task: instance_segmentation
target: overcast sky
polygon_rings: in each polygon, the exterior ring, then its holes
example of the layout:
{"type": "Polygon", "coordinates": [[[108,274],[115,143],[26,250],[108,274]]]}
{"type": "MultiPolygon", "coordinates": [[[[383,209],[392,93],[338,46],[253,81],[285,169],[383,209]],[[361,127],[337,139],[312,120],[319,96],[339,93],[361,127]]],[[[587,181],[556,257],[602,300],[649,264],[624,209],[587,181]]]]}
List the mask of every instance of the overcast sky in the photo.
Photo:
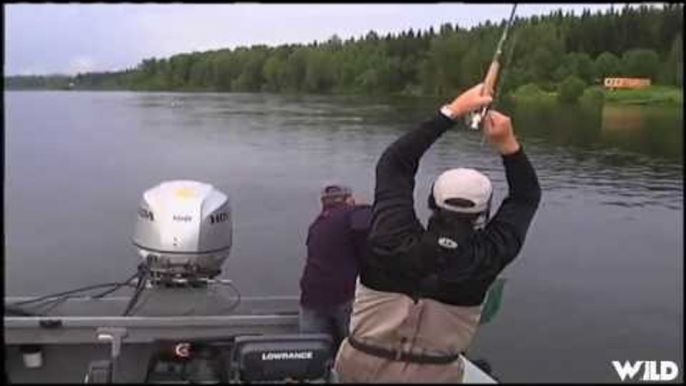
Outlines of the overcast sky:
{"type": "MultiPolygon", "coordinates": [[[[511,4],[483,4],[429,3],[425,4],[143,4],[19,4],[5,5],[5,55],[4,70],[6,75],[62,73],[73,74],[77,72],[118,70],[136,66],[142,59],[154,57],[167,57],[177,53],[260,44],[275,45],[289,43],[307,43],[326,40],[335,33],[342,38],[359,37],[374,29],[379,34],[404,31],[410,28],[425,30],[432,26],[436,29],[442,24],[448,22],[469,28],[487,20],[500,21],[509,15],[511,4]]],[[[594,11],[610,9],[611,4],[519,4],[517,16],[542,15],[557,9],[570,10],[579,15],[585,7],[594,11]]],[[[624,4],[618,3],[614,8],[621,8],[624,4]]]]}

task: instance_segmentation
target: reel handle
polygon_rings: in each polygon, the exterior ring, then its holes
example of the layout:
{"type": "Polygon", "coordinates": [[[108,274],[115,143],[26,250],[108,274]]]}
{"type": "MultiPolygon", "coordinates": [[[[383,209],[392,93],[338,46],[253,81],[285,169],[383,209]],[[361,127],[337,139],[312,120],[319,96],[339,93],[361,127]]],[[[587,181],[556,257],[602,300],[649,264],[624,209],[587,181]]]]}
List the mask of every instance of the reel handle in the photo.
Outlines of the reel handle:
{"type": "Polygon", "coordinates": [[[469,129],[477,131],[481,129],[482,127],[483,120],[489,109],[490,105],[483,107],[479,112],[473,112],[467,115],[466,120],[467,118],[467,125],[469,129]]]}

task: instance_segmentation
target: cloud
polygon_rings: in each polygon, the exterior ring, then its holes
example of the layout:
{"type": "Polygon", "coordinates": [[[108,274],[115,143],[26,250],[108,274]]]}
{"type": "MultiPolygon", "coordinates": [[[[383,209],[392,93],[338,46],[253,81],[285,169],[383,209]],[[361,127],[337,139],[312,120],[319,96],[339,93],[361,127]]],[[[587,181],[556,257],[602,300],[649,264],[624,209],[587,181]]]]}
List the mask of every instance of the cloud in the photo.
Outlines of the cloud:
{"type": "Polygon", "coordinates": [[[85,56],[80,56],[71,60],[69,67],[68,73],[72,75],[79,73],[89,72],[93,71],[97,69],[95,62],[92,58],[85,56]]]}

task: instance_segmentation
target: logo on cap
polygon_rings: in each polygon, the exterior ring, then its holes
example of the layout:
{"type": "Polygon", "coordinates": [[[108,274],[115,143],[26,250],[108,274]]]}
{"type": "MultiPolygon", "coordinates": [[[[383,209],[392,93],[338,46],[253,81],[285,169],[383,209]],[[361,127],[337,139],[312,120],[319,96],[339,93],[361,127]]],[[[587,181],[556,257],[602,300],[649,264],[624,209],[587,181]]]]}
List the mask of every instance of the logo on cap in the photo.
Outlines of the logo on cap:
{"type": "Polygon", "coordinates": [[[449,238],[445,237],[441,237],[438,239],[438,243],[441,247],[449,249],[455,249],[458,247],[458,243],[455,241],[449,238]]]}

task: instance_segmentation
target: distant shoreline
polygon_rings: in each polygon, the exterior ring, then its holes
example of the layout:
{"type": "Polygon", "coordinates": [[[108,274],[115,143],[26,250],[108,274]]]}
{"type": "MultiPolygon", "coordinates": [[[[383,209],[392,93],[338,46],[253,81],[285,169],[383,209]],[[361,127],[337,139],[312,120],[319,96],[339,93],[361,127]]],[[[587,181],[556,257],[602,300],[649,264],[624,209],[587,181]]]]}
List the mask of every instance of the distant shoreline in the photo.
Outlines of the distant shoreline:
{"type": "Polygon", "coordinates": [[[605,91],[605,102],[613,104],[626,105],[683,105],[683,88],[668,86],[653,86],[643,89],[605,91]]]}
{"type": "MultiPolygon", "coordinates": [[[[623,89],[610,91],[599,86],[593,86],[586,89],[601,89],[604,96],[604,103],[614,105],[672,106],[683,106],[683,88],[672,86],[652,86],[642,89],[623,89]]],[[[122,89],[80,89],[46,88],[5,88],[5,91],[71,91],[78,92],[82,91],[91,92],[134,92],[138,93],[155,92],[180,93],[224,93],[229,94],[237,92],[212,90],[155,90],[157,91],[122,89]]],[[[441,96],[433,95],[419,95],[406,93],[378,94],[330,93],[323,94],[311,93],[271,93],[277,95],[316,95],[381,97],[385,96],[390,97],[435,98],[441,98],[441,96]]],[[[557,92],[544,92],[535,96],[518,97],[512,94],[508,94],[507,98],[512,100],[516,103],[557,103],[557,92]]],[[[583,104],[584,98],[582,97],[579,102],[583,104]]]]}

